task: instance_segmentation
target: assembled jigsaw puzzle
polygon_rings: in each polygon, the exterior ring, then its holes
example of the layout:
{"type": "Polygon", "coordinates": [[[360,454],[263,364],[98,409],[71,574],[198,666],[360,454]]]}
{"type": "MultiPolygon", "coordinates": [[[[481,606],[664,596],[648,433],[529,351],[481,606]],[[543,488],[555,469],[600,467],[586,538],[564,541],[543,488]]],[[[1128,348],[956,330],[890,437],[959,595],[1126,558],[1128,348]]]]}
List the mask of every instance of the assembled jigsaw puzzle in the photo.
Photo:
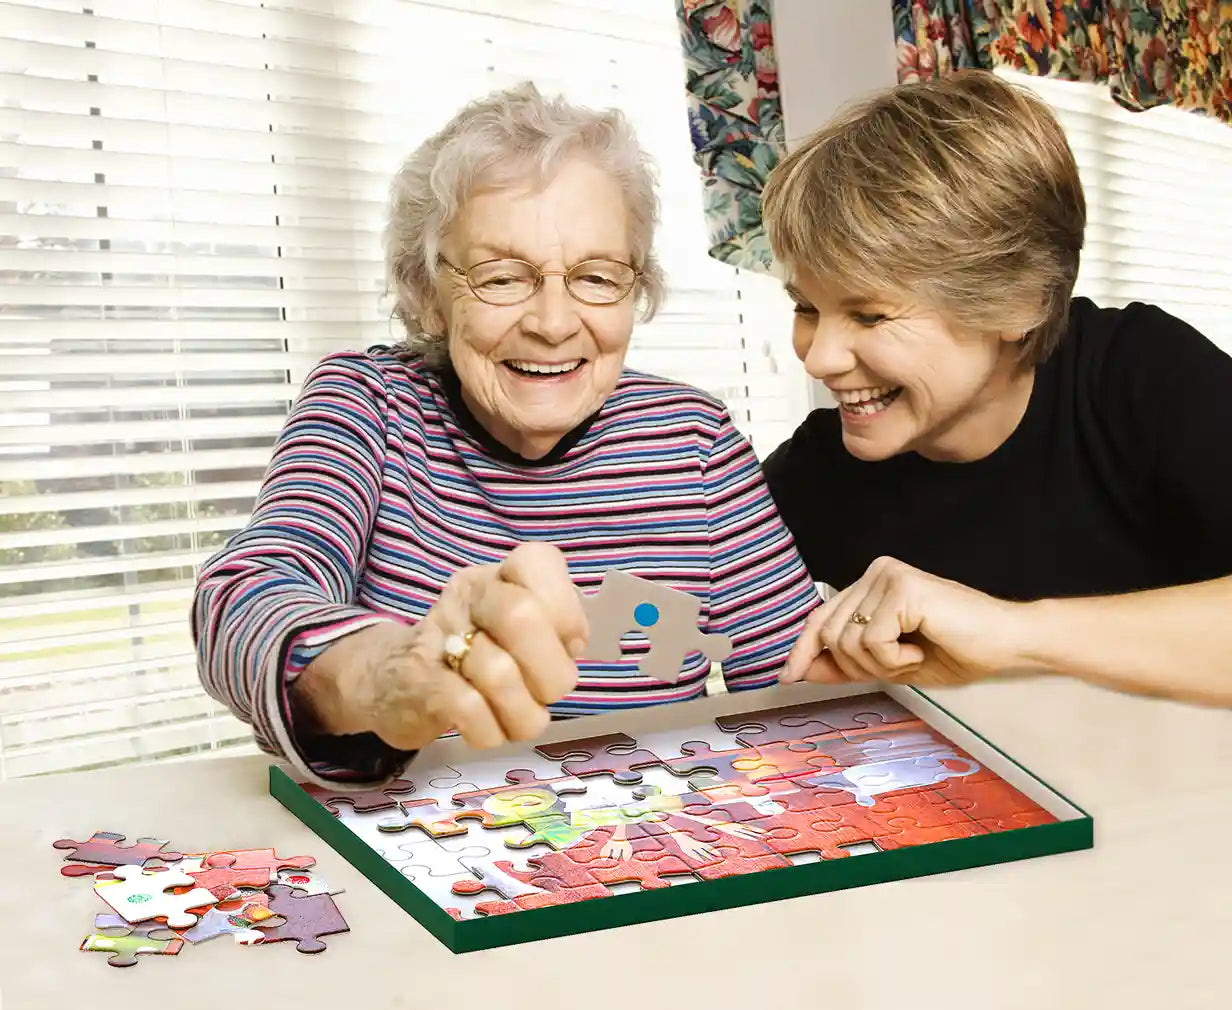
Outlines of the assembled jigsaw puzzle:
{"type": "MultiPolygon", "coordinates": [[[[440,765],[425,751],[401,779],[382,790],[353,793],[296,782],[285,768],[271,767],[271,793],[456,952],[1091,846],[1091,818],[1024,772],[918,692],[896,688],[819,699],[761,710],[740,711],[738,695],[712,699],[722,710],[711,722],[673,727],[669,720],[708,702],[661,707],[653,718],[664,727],[646,732],[609,732],[484,756],[446,740],[461,757],[440,765]],[[989,765],[991,761],[1048,803],[1045,807],[989,765]],[[928,720],[951,727],[948,736],[928,720]]],[[[649,717],[620,713],[628,725],[649,717]]],[[[615,715],[590,719],[609,727],[615,715]]]]}

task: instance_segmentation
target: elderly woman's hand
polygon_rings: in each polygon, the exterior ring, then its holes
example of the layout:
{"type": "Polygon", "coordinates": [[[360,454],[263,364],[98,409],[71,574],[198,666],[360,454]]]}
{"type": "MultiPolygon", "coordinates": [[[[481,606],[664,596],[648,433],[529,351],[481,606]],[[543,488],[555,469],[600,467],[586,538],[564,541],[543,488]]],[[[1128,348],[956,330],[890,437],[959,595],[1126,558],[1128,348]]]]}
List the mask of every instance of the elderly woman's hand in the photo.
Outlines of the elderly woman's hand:
{"type": "Polygon", "coordinates": [[[337,732],[372,731],[393,748],[417,750],[452,728],[471,746],[485,748],[536,738],[551,721],[547,706],[568,694],[577,682],[576,658],[586,649],[588,625],[579,594],[570,578],[563,554],[550,544],[535,542],[520,545],[499,564],[462,568],[449,580],[434,606],[416,626],[383,623],[355,633],[317,658],[336,670],[332,691],[316,690],[315,706],[327,729],[337,732]],[[445,654],[449,639],[469,635],[469,645],[460,661],[451,665],[445,654]]]}
{"type": "Polygon", "coordinates": [[[802,680],[829,683],[877,679],[925,685],[960,684],[1010,672],[1029,665],[1030,605],[1003,601],[949,580],[925,573],[893,558],[881,557],[872,563],[861,578],[811,613],[789,658],[780,681],[788,683],[802,680]]]}

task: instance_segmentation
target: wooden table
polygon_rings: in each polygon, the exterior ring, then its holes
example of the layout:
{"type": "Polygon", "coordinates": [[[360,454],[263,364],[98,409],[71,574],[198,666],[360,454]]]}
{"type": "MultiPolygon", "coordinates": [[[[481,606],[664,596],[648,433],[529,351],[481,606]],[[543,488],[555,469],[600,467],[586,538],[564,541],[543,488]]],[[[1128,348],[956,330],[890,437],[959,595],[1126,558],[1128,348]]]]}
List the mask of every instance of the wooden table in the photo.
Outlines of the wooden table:
{"type": "Polygon", "coordinates": [[[1232,947],[1232,884],[1227,853],[1232,831],[1232,713],[1129,697],[1059,681],[1034,681],[929,692],[945,706],[1095,816],[1095,849],[461,955],[453,955],[267,794],[266,760],[254,757],[183,762],[19,781],[0,787],[3,943],[0,947],[0,1009],[58,1010],[79,1005],[216,1010],[219,1005],[337,1008],[441,1008],[486,1005],[498,1010],[619,1006],[816,1007],[960,1010],[964,1008],[1214,1008],[1228,1005],[1226,960],[1232,947]],[[298,954],[292,942],[246,949],[225,938],[187,948],[176,958],[143,957],[133,969],[110,968],[105,955],[76,950],[102,906],[86,880],[63,878],[52,840],[87,836],[95,829],[157,835],[191,848],[275,847],[283,855],[311,853],[327,880],[346,889],[337,899],[352,928],[317,956],[298,954]]]}

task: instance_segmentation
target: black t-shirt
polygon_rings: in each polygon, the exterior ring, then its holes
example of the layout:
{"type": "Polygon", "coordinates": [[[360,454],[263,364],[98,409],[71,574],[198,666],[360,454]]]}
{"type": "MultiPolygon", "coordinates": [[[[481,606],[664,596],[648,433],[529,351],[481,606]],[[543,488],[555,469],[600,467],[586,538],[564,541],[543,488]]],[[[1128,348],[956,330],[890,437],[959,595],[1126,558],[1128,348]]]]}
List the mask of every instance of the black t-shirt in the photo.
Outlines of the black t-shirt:
{"type": "Polygon", "coordinates": [[[1011,600],[1126,592],[1232,575],[1232,359],[1189,325],[1155,307],[1136,303],[1121,310],[1103,309],[1081,298],[1072,300],[1069,332],[1059,349],[1038,369],[1027,410],[1015,432],[987,458],[969,462],[935,462],[910,451],[882,461],[862,462],[844,449],[837,409],[816,409],[763,464],[770,490],[814,578],[840,589],[857,580],[877,556],[890,555],[921,569],[1011,600]]]}

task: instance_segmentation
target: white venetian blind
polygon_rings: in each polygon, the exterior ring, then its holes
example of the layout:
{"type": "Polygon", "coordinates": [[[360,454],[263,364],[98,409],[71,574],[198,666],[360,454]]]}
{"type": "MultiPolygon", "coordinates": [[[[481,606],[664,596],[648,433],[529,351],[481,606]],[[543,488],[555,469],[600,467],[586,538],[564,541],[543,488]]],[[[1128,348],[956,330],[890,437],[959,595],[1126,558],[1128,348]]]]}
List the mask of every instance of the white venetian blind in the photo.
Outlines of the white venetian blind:
{"type": "Polygon", "coordinates": [[[307,369],[325,352],[396,340],[381,293],[380,239],[386,182],[399,159],[470,98],[526,77],[581,102],[626,108],[660,167],[664,218],[659,247],[673,288],[662,316],[636,331],[630,364],[691,381],[722,396],[761,452],[772,448],[791,429],[802,383],[788,360],[789,318],[776,286],[765,277],[746,278],[707,258],[698,174],[691,161],[673,4],[655,0],[462,0],[458,2],[190,0],[37,0],[0,7],[0,778],[250,746],[248,730],[207,698],[197,682],[186,619],[196,565],[244,523],[277,432],[307,369]]]}
{"type": "Polygon", "coordinates": [[[1077,292],[1107,306],[1122,306],[1131,301],[1154,303],[1189,323],[1232,354],[1232,162],[1232,125],[1168,106],[1137,113],[1120,108],[1109,96],[1107,86],[1037,78],[1006,71],[1003,76],[1032,88],[1052,106],[1063,126],[1079,165],[1088,204],[1088,223],[1077,292]]]}

